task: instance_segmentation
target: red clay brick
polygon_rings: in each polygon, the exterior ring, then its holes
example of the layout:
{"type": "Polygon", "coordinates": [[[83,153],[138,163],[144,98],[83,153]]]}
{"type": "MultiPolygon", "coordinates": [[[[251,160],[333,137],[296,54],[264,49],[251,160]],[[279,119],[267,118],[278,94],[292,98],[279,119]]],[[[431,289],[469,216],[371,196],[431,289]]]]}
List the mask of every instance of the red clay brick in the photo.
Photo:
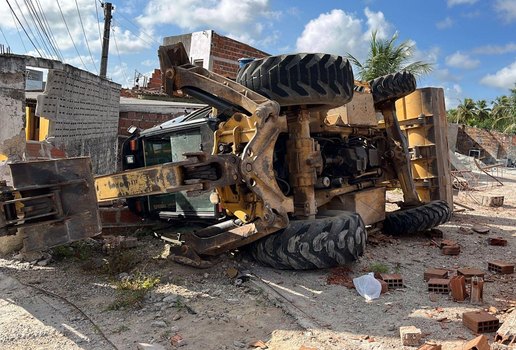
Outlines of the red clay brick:
{"type": "Polygon", "coordinates": [[[471,340],[462,347],[462,350],[490,350],[490,346],[489,346],[487,337],[485,335],[481,335],[471,340]]]}
{"type": "Polygon", "coordinates": [[[401,275],[399,274],[380,274],[380,278],[387,283],[389,288],[397,288],[404,287],[403,283],[403,279],[401,275]]]}
{"type": "Polygon", "coordinates": [[[494,261],[488,262],[488,270],[491,271],[504,274],[513,274],[515,265],[502,261],[496,260],[498,261],[494,261]]]}
{"type": "Polygon", "coordinates": [[[450,280],[450,284],[449,284],[453,300],[456,301],[463,301],[466,299],[467,295],[465,280],[465,276],[453,276],[450,280]]]}
{"type": "Polygon", "coordinates": [[[464,325],[475,333],[486,333],[493,332],[497,330],[499,326],[499,320],[494,316],[484,311],[473,311],[463,313],[462,318],[464,325]]]}
{"type": "Polygon", "coordinates": [[[457,275],[461,275],[465,277],[467,283],[468,282],[470,281],[472,277],[484,277],[485,273],[483,270],[472,268],[461,268],[457,270],[457,275]]]}
{"type": "Polygon", "coordinates": [[[450,279],[445,279],[433,278],[428,281],[428,291],[430,292],[442,294],[448,294],[450,291],[449,287],[450,279]]]}
{"type": "Polygon", "coordinates": [[[443,246],[441,250],[444,255],[459,255],[460,253],[460,246],[456,245],[451,245],[453,246],[443,246]]]}
{"type": "Polygon", "coordinates": [[[432,278],[447,278],[448,276],[448,271],[443,269],[432,268],[428,268],[424,273],[424,280],[427,281],[432,278]]]}
{"type": "Polygon", "coordinates": [[[507,240],[502,238],[503,237],[497,237],[493,238],[488,238],[488,241],[489,245],[496,246],[505,246],[508,244],[507,240]]]}

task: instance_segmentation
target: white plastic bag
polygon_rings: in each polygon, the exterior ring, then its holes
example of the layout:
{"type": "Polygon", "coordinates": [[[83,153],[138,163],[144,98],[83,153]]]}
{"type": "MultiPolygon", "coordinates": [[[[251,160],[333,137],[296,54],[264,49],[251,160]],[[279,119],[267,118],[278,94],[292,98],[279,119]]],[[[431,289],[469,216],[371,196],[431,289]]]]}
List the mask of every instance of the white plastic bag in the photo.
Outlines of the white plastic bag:
{"type": "Polygon", "coordinates": [[[381,293],[381,284],[374,276],[372,272],[354,279],[353,280],[354,285],[358,293],[362,296],[368,301],[375,299],[379,297],[381,293]]]}

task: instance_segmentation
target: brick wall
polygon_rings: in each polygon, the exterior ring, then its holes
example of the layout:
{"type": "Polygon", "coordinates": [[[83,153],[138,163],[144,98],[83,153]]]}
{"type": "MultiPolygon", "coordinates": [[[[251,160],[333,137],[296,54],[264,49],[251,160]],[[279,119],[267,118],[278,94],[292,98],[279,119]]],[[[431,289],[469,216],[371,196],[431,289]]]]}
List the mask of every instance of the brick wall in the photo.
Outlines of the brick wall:
{"type": "Polygon", "coordinates": [[[183,110],[173,114],[168,113],[168,114],[155,113],[139,112],[130,111],[128,112],[120,112],[118,135],[123,136],[130,136],[126,129],[132,125],[139,127],[141,129],[147,129],[172,119],[180,115],[184,114],[183,110]]]}
{"type": "Polygon", "coordinates": [[[162,86],[162,78],[160,69],[154,69],[154,71],[151,76],[151,77],[148,82],[147,87],[147,89],[151,90],[155,90],[160,91],[162,86]]]}
{"type": "Polygon", "coordinates": [[[497,159],[516,159],[516,135],[509,135],[496,131],[490,131],[464,125],[460,125],[458,129],[456,149],[461,154],[469,155],[469,151],[473,149],[479,149],[481,152],[481,157],[486,164],[495,163],[497,159]]]}
{"type": "Polygon", "coordinates": [[[212,71],[216,73],[232,79],[236,78],[237,71],[239,66],[238,59],[243,58],[260,58],[268,56],[270,55],[244,43],[216,34],[218,33],[213,32],[211,47],[212,71]]]}

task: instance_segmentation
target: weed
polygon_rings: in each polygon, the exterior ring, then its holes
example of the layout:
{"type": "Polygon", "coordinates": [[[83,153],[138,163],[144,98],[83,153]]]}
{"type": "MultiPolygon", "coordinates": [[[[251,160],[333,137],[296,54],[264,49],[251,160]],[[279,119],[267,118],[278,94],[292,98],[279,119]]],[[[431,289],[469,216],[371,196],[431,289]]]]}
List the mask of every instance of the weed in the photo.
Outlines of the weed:
{"type": "Polygon", "coordinates": [[[140,258],[136,254],[134,251],[128,250],[117,250],[111,252],[107,258],[107,262],[104,266],[104,272],[110,275],[115,275],[119,274],[123,272],[129,272],[133,268],[140,262],[140,258]]]}
{"type": "Polygon", "coordinates": [[[371,272],[378,273],[387,273],[389,272],[389,268],[385,264],[379,263],[372,263],[369,268],[370,273],[371,272]]]}
{"type": "Polygon", "coordinates": [[[122,308],[140,306],[147,292],[158,284],[161,280],[157,277],[151,276],[145,276],[142,274],[137,274],[133,279],[125,279],[115,282],[117,293],[116,300],[107,307],[108,310],[118,310],[122,308]]]}

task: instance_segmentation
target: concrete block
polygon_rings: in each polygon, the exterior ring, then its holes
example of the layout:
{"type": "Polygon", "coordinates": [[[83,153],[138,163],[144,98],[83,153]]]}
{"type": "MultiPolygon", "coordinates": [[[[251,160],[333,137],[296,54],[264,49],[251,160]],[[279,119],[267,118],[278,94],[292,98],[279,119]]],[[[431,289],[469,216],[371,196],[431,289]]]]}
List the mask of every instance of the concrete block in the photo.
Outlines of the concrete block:
{"type": "Polygon", "coordinates": [[[403,326],[399,328],[401,340],[403,345],[406,346],[418,346],[421,340],[422,334],[421,330],[420,329],[415,327],[416,326],[403,326]]]}

